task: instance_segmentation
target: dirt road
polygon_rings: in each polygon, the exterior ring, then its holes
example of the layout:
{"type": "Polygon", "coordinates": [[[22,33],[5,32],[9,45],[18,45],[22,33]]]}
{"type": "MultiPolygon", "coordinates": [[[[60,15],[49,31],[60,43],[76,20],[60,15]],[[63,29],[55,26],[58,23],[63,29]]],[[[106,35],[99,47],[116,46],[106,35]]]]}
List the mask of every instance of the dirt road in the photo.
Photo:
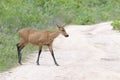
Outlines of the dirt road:
{"type": "Polygon", "coordinates": [[[8,71],[1,73],[0,74],[0,80],[120,80],[120,33],[112,30],[111,22],[104,22],[106,23],[102,23],[93,25],[84,25],[86,26],[78,25],[70,25],[66,27],[68,34],[69,32],[70,37],[68,38],[64,38],[63,36],[59,36],[55,41],[54,44],[54,48],[55,54],[57,61],[60,65],[61,66],[55,66],[52,58],[50,53],[47,51],[42,52],[42,54],[40,60],[40,66],[37,66],[35,62],[37,57],[37,52],[34,53],[29,56],[29,60],[22,65],[19,66],[8,71]]]}

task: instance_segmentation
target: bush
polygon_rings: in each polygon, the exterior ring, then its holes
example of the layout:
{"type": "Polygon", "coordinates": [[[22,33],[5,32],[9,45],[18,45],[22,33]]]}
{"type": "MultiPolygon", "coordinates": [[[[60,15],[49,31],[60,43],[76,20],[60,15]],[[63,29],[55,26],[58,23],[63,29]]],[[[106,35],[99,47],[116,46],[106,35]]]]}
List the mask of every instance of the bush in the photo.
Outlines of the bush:
{"type": "Polygon", "coordinates": [[[5,32],[15,32],[19,29],[23,27],[27,27],[28,26],[33,28],[44,29],[54,25],[54,23],[59,23],[76,24],[91,24],[102,21],[106,21],[111,20],[120,19],[119,15],[120,13],[120,11],[119,6],[120,8],[119,0],[81,0],[43,0],[4,0],[0,1],[0,31],[5,32]]]}
{"type": "Polygon", "coordinates": [[[114,30],[119,30],[120,32],[120,20],[116,20],[112,22],[114,23],[110,24],[112,25],[114,30]]]}

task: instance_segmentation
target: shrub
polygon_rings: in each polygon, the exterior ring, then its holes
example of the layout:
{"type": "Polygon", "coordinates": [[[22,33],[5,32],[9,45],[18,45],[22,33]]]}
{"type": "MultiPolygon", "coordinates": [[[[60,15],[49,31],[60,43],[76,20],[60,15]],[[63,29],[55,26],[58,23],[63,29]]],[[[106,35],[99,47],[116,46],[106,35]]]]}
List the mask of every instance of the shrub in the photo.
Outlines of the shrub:
{"type": "Polygon", "coordinates": [[[120,20],[116,20],[112,22],[114,23],[110,24],[112,25],[114,30],[119,30],[120,32],[120,20]]]}

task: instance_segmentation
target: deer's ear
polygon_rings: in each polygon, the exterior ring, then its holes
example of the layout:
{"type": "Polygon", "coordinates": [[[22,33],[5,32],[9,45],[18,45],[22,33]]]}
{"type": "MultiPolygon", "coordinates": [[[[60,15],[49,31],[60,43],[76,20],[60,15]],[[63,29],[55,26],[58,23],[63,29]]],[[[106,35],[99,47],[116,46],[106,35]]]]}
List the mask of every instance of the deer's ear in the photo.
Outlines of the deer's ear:
{"type": "Polygon", "coordinates": [[[65,27],[66,25],[67,24],[63,24],[62,27],[65,27]]]}
{"type": "Polygon", "coordinates": [[[60,25],[56,24],[59,29],[60,27],[60,25]]]}

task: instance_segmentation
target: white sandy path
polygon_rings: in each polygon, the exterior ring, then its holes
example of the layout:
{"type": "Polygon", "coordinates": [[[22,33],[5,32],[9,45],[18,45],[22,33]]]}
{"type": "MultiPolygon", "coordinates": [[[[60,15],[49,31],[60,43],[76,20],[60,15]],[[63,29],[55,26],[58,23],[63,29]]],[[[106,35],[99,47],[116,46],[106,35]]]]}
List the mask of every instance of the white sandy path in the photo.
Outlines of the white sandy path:
{"type": "Polygon", "coordinates": [[[53,60],[49,52],[47,51],[42,52],[42,54],[40,60],[40,66],[37,66],[35,62],[37,57],[37,52],[34,53],[30,55],[30,59],[21,66],[21,65],[8,71],[1,73],[0,74],[0,80],[120,80],[120,33],[112,30],[111,22],[106,22],[104,23],[100,23],[100,24],[81,26],[83,25],[70,25],[66,27],[67,31],[68,32],[70,36],[69,38],[65,38],[62,36],[60,36],[55,40],[54,45],[55,54],[57,61],[60,65],[58,67],[54,65],[53,60]]]}

